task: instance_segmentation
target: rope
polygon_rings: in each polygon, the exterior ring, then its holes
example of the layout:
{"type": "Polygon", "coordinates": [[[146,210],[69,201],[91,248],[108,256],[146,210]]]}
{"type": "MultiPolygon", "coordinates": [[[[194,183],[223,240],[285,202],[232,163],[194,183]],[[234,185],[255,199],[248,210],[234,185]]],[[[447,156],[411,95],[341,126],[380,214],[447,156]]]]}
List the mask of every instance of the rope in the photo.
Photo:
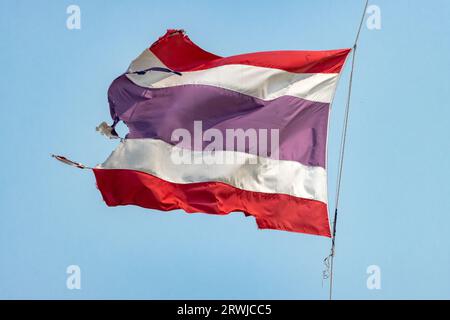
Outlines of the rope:
{"type": "Polygon", "coordinates": [[[172,70],[167,68],[159,67],[153,67],[143,70],[131,72],[127,72],[126,74],[134,74],[143,75],[147,73],[148,72],[156,71],[159,72],[172,73],[179,76],[183,76],[182,75],[180,72],[172,70]]]}
{"type": "Polygon", "coordinates": [[[341,184],[344,160],[348,124],[352,89],[353,78],[357,46],[365,16],[369,0],[366,1],[357,33],[352,50],[352,60],[349,83],[347,99],[342,132],[338,166],[337,181],[336,188],[335,207],[333,223],[332,238],[332,242],[330,254],[324,261],[326,268],[324,272],[324,277],[330,278],[329,297],[331,301],[333,290],[333,265],[335,253],[336,225],[337,225],[338,209],[339,205],[341,184]]]}

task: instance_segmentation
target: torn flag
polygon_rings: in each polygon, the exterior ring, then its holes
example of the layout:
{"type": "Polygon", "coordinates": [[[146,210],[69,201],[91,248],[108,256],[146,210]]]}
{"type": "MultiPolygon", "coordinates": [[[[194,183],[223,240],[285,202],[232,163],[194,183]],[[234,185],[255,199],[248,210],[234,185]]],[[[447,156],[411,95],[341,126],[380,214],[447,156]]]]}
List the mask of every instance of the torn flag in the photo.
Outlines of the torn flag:
{"type": "Polygon", "coordinates": [[[122,120],[130,131],[106,161],[93,169],[99,190],[108,206],[133,205],[165,211],[179,209],[190,213],[199,212],[223,215],[238,211],[254,217],[259,228],[291,231],[330,237],[327,200],[326,154],[328,118],[331,104],[340,74],[350,49],[322,51],[283,51],[261,52],[225,57],[217,56],[202,49],[192,42],[183,30],[170,30],[130,64],[128,71],[113,81],[107,94],[114,124],[122,120]]]}

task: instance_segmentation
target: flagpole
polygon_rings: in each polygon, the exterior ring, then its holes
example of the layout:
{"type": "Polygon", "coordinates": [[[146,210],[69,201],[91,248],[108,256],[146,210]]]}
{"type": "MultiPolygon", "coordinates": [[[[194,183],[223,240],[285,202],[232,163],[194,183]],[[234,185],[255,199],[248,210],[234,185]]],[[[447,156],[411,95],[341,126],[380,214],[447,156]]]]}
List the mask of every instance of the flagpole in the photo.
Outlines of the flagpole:
{"type": "Polygon", "coordinates": [[[368,5],[369,0],[366,0],[363,13],[361,19],[358,29],[352,50],[352,60],[347,99],[345,111],[344,120],[341,138],[340,152],[339,156],[338,169],[336,190],[335,205],[334,217],[333,221],[332,240],[331,250],[330,257],[330,276],[329,299],[332,300],[333,286],[333,270],[335,251],[336,228],[338,213],[338,209],[340,197],[340,191],[344,160],[346,140],[349,116],[351,97],[353,77],[357,47],[358,42],[365,16],[368,5]]]}

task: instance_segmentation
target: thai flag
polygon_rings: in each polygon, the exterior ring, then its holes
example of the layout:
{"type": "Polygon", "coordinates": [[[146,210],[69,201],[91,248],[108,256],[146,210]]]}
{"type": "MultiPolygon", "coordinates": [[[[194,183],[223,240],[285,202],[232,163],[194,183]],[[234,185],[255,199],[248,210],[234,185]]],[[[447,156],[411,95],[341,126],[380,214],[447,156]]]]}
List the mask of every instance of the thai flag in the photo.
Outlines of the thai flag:
{"type": "Polygon", "coordinates": [[[121,120],[129,127],[129,133],[105,162],[94,169],[98,187],[108,206],[133,205],[166,211],[180,209],[190,213],[201,212],[221,215],[239,211],[255,218],[259,228],[291,231],[331,237],[327,206],[327,182],[326,159],[328,116],[340,73],[350,49],[323,51],[278,51],[244,54],[228,57],[221,57],[208,52],[195,45],[182,30],[170,30],[132,62],[127,72],[112,82],[108,94],[111,114],[115,124],[121,120]]]}

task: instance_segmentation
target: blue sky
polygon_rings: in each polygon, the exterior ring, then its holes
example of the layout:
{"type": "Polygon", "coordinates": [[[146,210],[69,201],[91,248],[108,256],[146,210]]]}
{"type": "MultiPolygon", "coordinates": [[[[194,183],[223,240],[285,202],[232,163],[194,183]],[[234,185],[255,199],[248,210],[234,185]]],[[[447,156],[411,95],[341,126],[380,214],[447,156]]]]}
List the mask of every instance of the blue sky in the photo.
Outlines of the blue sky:
{"type": "MultiPolygon", "coordinates": [[[[212,215],[157,212],[136,207],[107,208],[96,188],[93,173],[64,166],[49,157],[50,153],[59,153],[90,165],[102,162],[117,145],[95,132],[95,126],[109,118],[106,91],[112,80],[125,70],[131,60],[169,28],[184,28],[193,41],[210,51],[223,56],[254,51],[292,49],[332,49],[352,46],[364,1],[169,1],[10,1],[0,2],[0,59],[4,75],[0,80],[2,121],[0,131],[2,138],[0,180],[0,298],[50,298],[73,299],[86,298],[165,299],[183,298],[327,299],[328,287],[322,283],[323,258],[329,253],[330,239],[286,232],[257,230],[253,220],[237,213],[222,217],[212,215]],[[81,267],[81,290],[67,290],[66,285],[66,267],[73,264],[81,267]],[[72,3],[81,7],[81,30],[68,30],[66,9],[72,3]]],[[[449,249],[450,202],[449,81],[446,73],[450,68],[450,2],[442,0],[428,2],[373,0],[382,10],[382,30],[362,30],[357,60],[339,219],[335,268],[335,299],[387,299],[450,298],[449,249]],[[366,268],[377,264],[381,270],[381,290],[368,290],[366,268]]],[[[347,67],[339,87],[332,112],[329,146],[329,200],[333,204],[339,140],[349,73],[347,67]]]]}

